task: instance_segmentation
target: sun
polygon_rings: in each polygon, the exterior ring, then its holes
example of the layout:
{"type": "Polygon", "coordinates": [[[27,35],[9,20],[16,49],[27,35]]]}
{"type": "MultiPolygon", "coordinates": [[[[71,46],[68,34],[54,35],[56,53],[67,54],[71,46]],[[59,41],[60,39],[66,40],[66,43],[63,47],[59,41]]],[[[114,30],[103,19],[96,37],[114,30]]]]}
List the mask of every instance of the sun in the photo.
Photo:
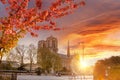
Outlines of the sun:
{"type": "Polygon", "coordinates": [[[80,62],[81,66],[81,67],[86,68],[88,66],[87,63],[88,62],[82,61],[80,62]]]}
{"type": "Polygon", "coordinates": [[[80,60],[80,66],[82,69],[86,69],[89,65],[87,61],[84,60],[80,60]]]}

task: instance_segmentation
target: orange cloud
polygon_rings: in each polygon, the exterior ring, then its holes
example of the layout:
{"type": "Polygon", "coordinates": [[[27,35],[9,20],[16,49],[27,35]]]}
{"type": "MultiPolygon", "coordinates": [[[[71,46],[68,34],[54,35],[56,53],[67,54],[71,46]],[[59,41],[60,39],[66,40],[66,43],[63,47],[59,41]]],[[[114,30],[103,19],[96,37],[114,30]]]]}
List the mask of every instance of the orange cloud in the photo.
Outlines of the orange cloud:
{"type": "Polygon", "coordinates": [[[120,51],[120,46],[112,45],[103,45],[99,44],[101,45],[95,45],[94,48],[99,50],[103,50],[114,51],[120,51]]]}
{"type": "Polygon", "coordinates": [[[115,32],[119,32],[120,30],[120,22],[119,24],[120,18],[120,10],[118,10],[113,12],[107,13],[105,14],[91,20],[90,20],[83,22],[83,26],[82,24],[80,25],[75,25],[70,27],[70,29],[66,30],[65,31],[66,35],[63,35],[60,41],[62,42],[60,43],[67,44],[68,39],[70,42],[71,49],[74,51],[75,50],[79,50],[80,53],[82,49],[82,45],[81,42],[84,42],[85,48],[85,54],[92,55],[96,55],[109,50],[112,51],[116,51],[116,50],[118,51],[120,47],[119,48],[120,43],[118,43],[118,40],[120,40],[120,38],[116,41],[116,37],[120,37],[119,36],[114,37],[114,41],[112,37],[107,37],[111,35],[115,36],[114,35],[115,32]]]}

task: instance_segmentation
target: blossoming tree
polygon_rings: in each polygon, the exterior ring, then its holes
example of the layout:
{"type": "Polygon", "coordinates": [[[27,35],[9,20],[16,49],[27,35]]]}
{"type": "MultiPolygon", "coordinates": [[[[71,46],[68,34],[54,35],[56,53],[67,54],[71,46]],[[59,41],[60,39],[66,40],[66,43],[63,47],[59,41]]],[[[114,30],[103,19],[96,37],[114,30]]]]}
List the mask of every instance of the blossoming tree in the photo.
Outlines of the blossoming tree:
{"type": "Polygon", "coordinates": [[[56,27],[56,23],[52,20],[58,18],[59,18],[72,13],[74,10],[81,6],[84,6],[85,4],[86,3],[82,0],[76,0],[78,1],[72,0],[54,0],[51,4],[46,10],[42,9],[43,8],[42,5],[43,4],[42,1],[44,0],[33,0],[34,4],[34,7],[29,8],[29,4],[31,0],[0,0],[0,4],[1,3],[6,6],[5,8],[8,15],[0,18],[0,59],[2,59],[2,56],[17,44],[18,40],[26,35],[26,33],[30,33],[30,34],[35,37],[39,36],[33,31],[38,30],[43,30],[41,29],[48,30],[60,30],[60,28],[56,27]],[[47,22],[50,24],[42,25],[37,25],[35,24],[40,23],[43,22],[47,22]]]}

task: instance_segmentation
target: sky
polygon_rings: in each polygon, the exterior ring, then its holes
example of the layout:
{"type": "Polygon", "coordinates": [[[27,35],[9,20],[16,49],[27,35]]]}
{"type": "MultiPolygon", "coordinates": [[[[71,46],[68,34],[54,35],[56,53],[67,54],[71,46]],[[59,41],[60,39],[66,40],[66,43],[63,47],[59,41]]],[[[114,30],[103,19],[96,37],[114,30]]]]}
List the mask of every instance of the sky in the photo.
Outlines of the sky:
{"type": "MultiPolygon", "coordinates": [[[[18,44],[22,44],[27,45],[31,44],[31,43],[37,46],[38,41],[40,40],[44,40],[51,35],[57,38],[58,40],[59,53],[64,54],[66,54],[67,43],[69,39],[70,45],[71,54],[78,53],[82,56],[83,44],[84,46],[84,54],[86,61],[88,61],[89,64],[94,64],[97,60],[102,59],[104,59],[113,56],[120,56],[120,16],[120,0],[86,0],[86,4],[85,6],[78,9],[72,14],[66,16],[56,20],[57,26],[65,29],[58,31],[48,31],[42,30],[38,32],[39,34],[40,35],[36,38],[34,38],[29,34],[26,35],[25,38],[19,40],[18,44]],[[83,43],[84,41],[84,45],[83,43]]],[[[6,14],[3,7],[4,7],[1,3],[0,5],[0,14],[1,12],[0,17],[5,15],[6,14]]],[[[44,7],[45,7],[50,3],[49,0],[44,0],[43,8],[44,7]]]]}

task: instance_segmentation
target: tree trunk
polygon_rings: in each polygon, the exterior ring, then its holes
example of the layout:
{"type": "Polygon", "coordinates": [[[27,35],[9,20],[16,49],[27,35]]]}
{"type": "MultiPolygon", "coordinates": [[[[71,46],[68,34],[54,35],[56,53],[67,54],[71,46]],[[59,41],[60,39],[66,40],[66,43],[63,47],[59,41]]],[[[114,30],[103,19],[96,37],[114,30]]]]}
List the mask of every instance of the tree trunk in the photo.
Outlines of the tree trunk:
{"type": "Polygon", "coordinates": [[[22,66],[24,62],[23,61],[23,56],[21,56],[21,66],[22,66]]]}
{"type": "Polygon", "coordinates": [[[0,56],[0,65],[2,62],[2,56],[0,56]]]}
{"type": "Polygon", "coordinates": [[[32,64],[33,60],[30,60],[30,71],[32,71],[32,64]]]}
{"type": "Polygon", "coordinates": [[[2,62],[3,55],[2,52],[0,52],[0,65],[2,62]]]}

